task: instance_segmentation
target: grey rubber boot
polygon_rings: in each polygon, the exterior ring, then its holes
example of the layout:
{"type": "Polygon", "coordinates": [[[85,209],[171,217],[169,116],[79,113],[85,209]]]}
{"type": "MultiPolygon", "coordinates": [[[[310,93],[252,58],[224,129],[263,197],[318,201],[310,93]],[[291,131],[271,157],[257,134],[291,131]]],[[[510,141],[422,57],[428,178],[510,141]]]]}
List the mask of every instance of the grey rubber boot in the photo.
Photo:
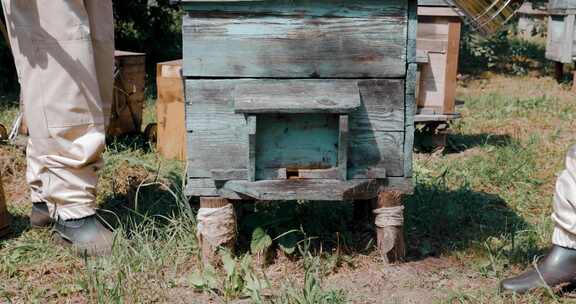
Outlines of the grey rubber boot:
{"type": "Polygon", "coordinates": [[[70,247],[78,254],[92,256],[103,256],[111,254],[112,247],[114,238],[114,234],[99,221],[97,214],[86,218],[71,220],[59,220],[55,222],[53,237],[54,241],[59,244],[70,247]]]}
{"type": "Polygon", "coordinates": [[[504,280],[500,284],[500,288],[501,292],[524,293],[537,288],[548,287],[552,288],[567,283],[572,283],[576,281],[576,250],[557,246],[553,246],[548,255],[538,264],[537,268],[526,272],[516,277],[504,280]]]}
{"type": "Polygon", "coordinates": [[[34,202],[32,208],[30,219],[30,223],[32,228],[49,228],[55,223],[50,216],[48,207],[46,203],[42,202],[34,202]]]}

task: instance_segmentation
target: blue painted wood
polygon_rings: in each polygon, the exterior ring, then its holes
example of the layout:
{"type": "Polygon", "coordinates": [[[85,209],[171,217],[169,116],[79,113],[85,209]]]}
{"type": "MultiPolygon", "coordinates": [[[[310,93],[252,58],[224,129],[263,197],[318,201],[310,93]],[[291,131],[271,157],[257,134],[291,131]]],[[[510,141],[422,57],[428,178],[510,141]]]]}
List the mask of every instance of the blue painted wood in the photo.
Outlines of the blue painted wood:
{"type": "Polygon", "coordinates": [[[260,2],[212,3],[186,3],[184,22],[184,71],[186,78],[186,99],[190,182],[186,190],[188,194],[243,199],[249,197],[261,199],[314,199],[318,200],[372,198],[381,190],[392,189],[410,193],[410,185],[414,123],[413,117],[415,84],[416,40],[416,14],[417,0],[320,0],[316,1],[294,0],[286,1],[273,0],[260,2]],[[346,105],[346,111],[310,106],[310,100],[318,100],[328,93],[336,95],[324,100],[346,105]]]}
{"type": "Polygon", "coordinates": [[[327,80],[284,80],[282,81],[267,81],[236,86],[235,99],[235,111],[238,113],[270,113],[274,114],[283,113],[348,113],[356,111],[361,105],[361,99],[359,90],[356,83],[349,81],[327,80]]]}
{"type": "Polygon", "coordinates": [[[261,180],[263,176],[271,176],[270,171],[276,172],[279,168],[285,168],[289,171],[296,171],[300,169],[324,169],[336,167],[338,163],[339,123],[339,116],[334,114],[289,114],[285,115],[258,115],[256,138],[256,179],[261,180]]]}
{"type": "Polygon", "coordinates": [[[268,0],[257,2],[205,2],[189,1],[183,0],[183,9],[192,17],[201,17],[211,13],[239,18],[243,18],[254,14],[263,15],[288,16],[302,18],[327,17],[334,17],[357,18],[390,16],[400,18],[406,16],[407,4],[405,0],[389,0],[385,1],[373,0],[357,0],[353,1],[345,0],[268,0]]]}
{"type": "Polygon", "coordinates": [[[298,1],[288,4],[275,1],[208,4],[203,7],[196,4],[187,6],[188,12],[183,21],[184,75],[191,77],[262,77],[287,78],[373,78],[403,77],[405,73],[406,37],[407,18],[406,1],[402,0],[379,1],[371,0],[357,2],[318,2],[298,1]],[[307,12],[307,8],[318,13],[307,12]]]}

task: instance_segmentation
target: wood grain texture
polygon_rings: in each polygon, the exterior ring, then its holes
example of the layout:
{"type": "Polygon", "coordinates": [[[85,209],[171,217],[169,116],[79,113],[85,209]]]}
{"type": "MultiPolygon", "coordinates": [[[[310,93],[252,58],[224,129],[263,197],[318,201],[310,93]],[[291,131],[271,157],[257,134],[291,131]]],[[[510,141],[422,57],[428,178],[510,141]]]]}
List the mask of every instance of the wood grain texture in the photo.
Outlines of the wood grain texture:
{"type": "Polygon", "coordinates": [[[157,92],[158,96],[156,104],[157,130],[157,147],[159,154],[168,159],[186,160],[186,134],[184,88],[183,89],[184,81],[181,76],[182,60],[157,63],[157,92]]]}
{"type": "Polygon", "coordinates": [[[576,38],[576,33],[575,22],[576,18],[575,15],[551,15],[549,17],[546,53],[546,58],[553,61],[564,63],[571,63],[576,55],[576,49],[574,45],[576,38]]]}
{"type": "Polygon", "coordinates": [[[186,4],[187,0],[183,1],[183,9],[191,16],[205,16],[206,12],[212,13],[216,15],[222,15],[239,17],[243,17],[247,15],[267,16],[267,15],[291,17],[323,17],[360,18],[386,16],[394,16],[399,17],[406,16],[406,2],[403,0],[388,0],[384,2],[376,0],[359,0],[352,2],[345,0],[317,0],[313,1],[301,0],[268,0],[257,3],[194,3],[186,4]]]}
{"type": "Polygon", "coordinates": [[[326,180],[311,180],[298,179],[294,180],[246,182],[248,181],[229,181],[224,184],[224,188],[250,197],[259,200],[303,200],[326,201],[343,201],[353,199],[368,199],[376,197],[382,182],[374,180],[358,180],[348,181],[326,180]]]}
{"type": "Polygon", "coordinates": [[[405,84],[404,80],[390,80],[363,80],[358,82],[363,104],[359,110],[350,114],[348,164],[348,178],[387,178],[378,173],[385,173],[389,176],[403,176],[404,156],[403,148],[404,126],[404,100],[405,84]]]}
{"type": "MultiPolygon", "coordinates": [[[[189,197],[192,196],[207,196],[212,197],[221,196],[236,200],[242,200],[251,199],[250,197],[228,189],[222,188],[225,183],[215,183],[216,187],[209,187],[205,188],[199,187],[191,187],[196,184],[192,182],[195,179],[190,179],[186,189],[185,190],[185,195],[189,197]]],[[[412,194],[414,191],[414,186],[411,178],[397,177],[388,177],[390,178],[377,180],[369,179],[360,179],[355,182],[365,182],[372,183],[376,182],[380,188],[379,191],[395,191],[406,194],[412,194]]],[[[369,199],[374,197],[366,197],[363,199],[369,199]]],[[[203,181],[202,183],[207,183],[207,181],[203,181]]]]}
{"type": "Polygon", "coordinates": [[[572,0],[550,0],[548,5],[548,9],[549,13],[554,14],[576,14],[576,2],[572,0]]]}
{"type": "Polygon", "coordinates": [[[257,159],[257,130],[258,122],[257,117],[253,115],[249,115],[247,118],[248,122],[248,166],[247,164],[248,170],[248,181],[256,181],[257,159]]]}
{"type": "Polygon", "coordinates": [[[348,159],[349,137],[349,115],[341,115],[339,118],[339,130],[338,153],[338,166],[339,178],[344,181],[347,180],[348,169],[348,159]]]}
{"type": "MultiPolygon", "coordinates": [[[[187,120],[189,151],[189,177],[211,178],[213,169],[248,169],[248,130],[247,121],[244,115],[234,113],[234,105],[235,89],[240,85],[246,83],[259,83],[264,80],[197,80],[189,79],[187,83],[187,114],[187,120]]],[[[358,110],[350,114],[350,146],[348,150],[351,178],[375,178],[374,174],[365,175],[369,172],[387,172],[393,176],[403,176],[402,154],[404,125],[404,81],[400,79],[384,79],[382,80],[345,80],[359,87],[362,104],[358,110]]],[[[334,120],[333,144],[337,146],[337,138],[338,123],[334,120]]],[[[331,166],[335,166],[337,161],[330,161],[331,166]]],[[[276,124],[272,120],[269,124],[276,124]]],[[[268,80],[273,82],[278,80],[268,80]]]]}
{"type": "Polygon", "coordinates": [[[332,114],[279,114],[277,115],[259,115],[258,120],[256,156],[256,172],[257,180],[262,180],[264,176],[273,176],[278,169],[285,168],[291,171],[302,169],[325,169],[337,167],[338,161],[339,125],[338,115],[332,114]]]}
{"type": "Polygon", "coordinates": [[[184,75],[192,77],[324,78],[378,78],[401,77],[405,74],[406,48],[406,2],[401,0],[383,2],[363,1],[356,3],[335,2],[331,4],[330,15],[325,14],[312,18],[304,12],[307,8],[312,11],[325,11],[329,5],[313,4],[298,1],[288,6],[275,2],[250,5],[222,5],[217,8],[209,6],[205,10],[195,6],[191,7],[184,19],[183,32],[184,46],[184,75]],[[339,11],[348,16],[338,16],[339,11]],[[369,8],[375,9],[370,13],[369,8]]]}
{"type": "Polygon", "coordinates": [[[281,113],[348,113],[356,110],[361,105],[359,91],[355,82],[334,80],[294,80],[276,81],[264,80],[258,83],[242,85],[237,86],[235,92],[235,111],[238,113],[272,113],[276,114],[281,113]]]}
{"type": "Polygon", "coordinates": [[[445,84],[444,90],[445,94],[443,105],[444,113],[447,114],[455,112],[455,105],[457,84],[457,80],[459,57],[460,44],[461,24],[460,19],[451,19],[449,22],[448,45],[446,56],[446,68],[444,84],[445,84]]]}
{"type": "Polygon", "coordinates": [[[189,177],[199,177],[212,178],[212,170],[223,169],[229,170],[234,169],[247,169],[248,159],[248,126],[247,119],[242,115],[235,114],[233,107],[233,95],[234,85],[228,82],[193,80],[186,80],[187,104],[188,156],[189,177]]]}

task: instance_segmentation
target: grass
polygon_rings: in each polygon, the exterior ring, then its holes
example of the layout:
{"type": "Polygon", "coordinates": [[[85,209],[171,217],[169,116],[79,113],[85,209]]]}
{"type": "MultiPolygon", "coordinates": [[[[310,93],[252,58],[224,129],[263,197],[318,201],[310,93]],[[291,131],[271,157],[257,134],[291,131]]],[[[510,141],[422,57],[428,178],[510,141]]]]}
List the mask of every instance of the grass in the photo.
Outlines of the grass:
{"type": "MultiPolygon", "coordinates": [[[[24,158],[22,152],[7,146],[0,146],[0,155],[10,208],[15,220],[14,232],[8,239],[0,241],[0,298],[7,302],[22,303],[68,302],[121,303],[176,302],[197,303],[245,302],[256,303],[351,303],[359,296],[345,286],[351,282],[329,280],[361,266],[364,256],[373,254],[370,243],[356,233],[351,222],[352,209],[349,204],[318,204],[311,202],[270,204],[265,202],[241,207],[242,221],[236,259],[223,252],[220,267],[203,267],[199,262],[194,219],[196,202],[188,203],[182,194],[183,163],[161,159],[143,138],[136,137],[112,142],[105,153],[106,165],[102,173],[98,203],[107,211],[101,214],[115,229],[117,236],[113,256],[106,258],[79,258],[50,244],[48,231],[30,230],[26,223],[30,208],[25,199],[22,170],[24,158]],[[256,229],[270,237],[271,245],[261,250],[250,247],[256,229]]],[[[525,269],[549,244],[553,224],[549,218],[556,174],[563,168],[563,155],[576,136],[573,132],[576,102],[566,87],[546,78],[486,75],[461,84],[459,96],[465,103],[460,109],[464,117],[453,125],[454,133],[444,154],[416,154],[416,193],[406,199],[407,213],[406,220],[409,260],[417,263],[429,257],[452,261],[445,274],[448,281],[461,280],[459,273],[474,273],[473,279],[481,283],[475,288],[443,287],[442,297],[435,297],[439,303],[570,303],[570,298],[546,290],[519,297],[500,296],[495,287],[496,281],[525,269]]],[[[2,108],[0,122],[5,123],[14,117],[14,104],[2,108]]],[[[148,102],[146,122],[153,121],[152,102],[148,102]]],[[[404,282],[405,286],[417,287],[418,283],[404,282]]]]}

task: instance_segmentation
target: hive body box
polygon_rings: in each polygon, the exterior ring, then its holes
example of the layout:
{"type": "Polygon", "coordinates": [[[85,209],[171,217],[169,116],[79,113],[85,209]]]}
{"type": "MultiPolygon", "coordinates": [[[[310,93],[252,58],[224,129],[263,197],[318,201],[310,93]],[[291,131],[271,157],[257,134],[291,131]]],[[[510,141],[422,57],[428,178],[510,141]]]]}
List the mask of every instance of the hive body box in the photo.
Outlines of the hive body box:
{"type": "Polygon", "coordinates": [[[157,123],[157,145],[158,153],[168,159],[186,160],[186,137],[185,106],[182,73],[182,60],[157,63],[157,94],[158,96],[156,105],[157,123]]]}
{"type": "Polygon", "coordinates": [[[443,0],[419,0],[418,5],[418,30],[417,49],[428,54],[429,63],[422,66],[419,81],[419,92],[417,98],[419,113],[426,114],[453,115],[455,111],[455,105],[461,26],[462,22],[456,11],[443,0]]]}
{"type": "Polygon", "coordinates": [[[115,53],[115,64],[114,99],[111,111],[110,123],[106,134],[112,137],[141,132],[141,129],[143,108],[145,99],[145,95],[146,55],[142,53],[136,53],[116,50],[115,53]]]}
{"type": "Polygon", "coordinates": [[[576,55],[576,49],[575,45],[576,41],[575,19],[576,11],[576,1],[570,0],[551,0],[548,7],[549,17],[548,37],[546,51],[546,57],[551,60],[562,63],[571,63],[576,55]]]}
{"type": "Polygon", "coordinates": [[[533,3],[529,1],[526,1],[517,12],[518,18],[518,35],[524,39],[530,39],[544,31],[547,27],[548,15],[547,11],[534,7],[533,3]]]}
{"type": "Polygon", "coordinates": [[[415,107],[416,57],[416,2],[407,0],[323,0],[204,2],[182,0],[182,6],[186,12],[183,23],[184,54],[183,74],[185,78],[189,178],[187,194],[191,196],[270,200],[331,200],[372,199],[382,190],[412,191],[412,157],[415,107]]]}

